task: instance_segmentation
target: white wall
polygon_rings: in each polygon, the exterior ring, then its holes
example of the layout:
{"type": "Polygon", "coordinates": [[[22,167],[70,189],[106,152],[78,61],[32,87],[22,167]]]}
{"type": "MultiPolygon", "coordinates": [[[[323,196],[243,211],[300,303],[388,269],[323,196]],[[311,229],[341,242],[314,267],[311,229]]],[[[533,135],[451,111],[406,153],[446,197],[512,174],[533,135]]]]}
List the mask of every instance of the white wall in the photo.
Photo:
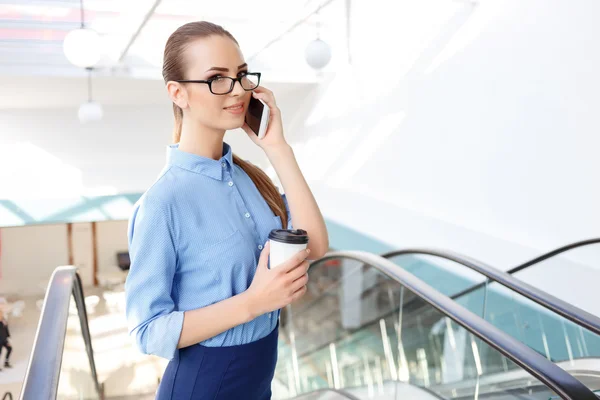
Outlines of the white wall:
{"type": "Polygon", "coordinates": [[[90,286],[94,284],[93,273],[93,239],[92,224],[89,222],[84,222],[80,223],[73,223],[71,235],[73,258],[73,264],[78,268],[78,272],[84,286],[90,286]]]}
{"type": "Polygon", "coordinates": [[[50,225],[4,228],[0,230],[2,251],[0,257],[1,269],[0,292],[5,295],[15,295],[24,296],[34,294],[43,294],[52,273],[56,267],[68,264],[67,230],[66,224],[50,225]]]}
{"type": "Polygon", "coordinates": [[[98,273],[101,274],[105,271],[109,273],[113,271],[119,271],[116,256],[117,252],[128,251],[127,230],[128,221],[103,221],[96,224],[97,245],[98,273]]]}
{"type": "MultiPolygon", "coordinates": [[[[390,2],[353,2],[351,30],[353,65],[330,77],[329,83],[322,85],[307,118],[294,127],[306,140],[293,146],[327,217],[387,242],[394,247],[429,246],[455,250],[505,269],[547,250],[581,239],[600,236],[600,186],[595,184],[600,166],[600,116],[600,53],[594,50],[600,29],[595,17],[600,11],[600,3],[590,0],[575,1],[507,0],[482,1],[477,4],[436,0],[396,2],[392,13],[390,2]]],[[[532,282],[551,291],[561,276],[540,273],[532,282]]],[[[568,300],[580,305],[586,305],[574,284],[563,291],[571,294],[568,300]]],[[[592,269],[573,280],[597,282],[600,275],[592,269]]],[[[563,274],[573,273],[563,267],[563,274]]]]}
{"type": "MultiPolygon", "coordinates": [[[[137,191],[150,185],[164,163],[165,149],[171,138],[172,123],[168,105],[160,106],[147,105],[142,107],[128,106],[105,106],[105,119],[95,124],[82,125],[77,119],[76,108],[25,110],[0,110],[0,146],[13,144],[19,142],[27,142],[42,149],[63,163],[79,170],[81,183],[84,187],[91,188],[102,186],[111,186],[121,192],[137,191]]],[[[31,174],[28,184],[39,186],[46,186],[35,181],[36,177],[48,179],[65,180],[65,176],[45,177],[43,170],[38,170],[37,175],[31,174]]],[[[14,165],[12,172],[9,165],[4,171],[8,175],[19,174],[20,165],[14,165]]]]}
{"type": "MultiPolygon", "coordinates": [[[[47,283],[54,269],[59,266],[69,264],[67,224],[57,224],[55,225],[35,225],[0,229],[0,236],[1,249],[0,258],[0,295],[17,295],[22,296],[35,294],[43,295],[47,283]]],[[[96,234],[98,269],[98,274],[105,272],[118,271],[116,260],[116,252],[128,250],[127,237],[127,221],[103,221],[96,223],[96,234]]],[[[84,286],[93,286],[93,256],[92,223],[74,223],[72,229],[73,251],[73,264],[77,266],[84,286]]]]}
{"type": "Polygon", "coordinates": [[[455,226],[457,231],[472,231],[497,242],[484,251],[473,241],[458,246],[464,251],[502,265],[570,241],[600,234],[600,188],[594,184],[600,164],[596,149],[600,148],[600,119],[595,111],[600,105],[600,56],[593,41],[600,33],[594,17],[600,6],[596,1],[484,1],[475,6],[458,2],[436,13],[430,10],[449,2],[436,0],[397,3],[395,12],[380,13],[382,2],[353,4],[353,66],[335,75],[321,91],[305,124],[296,126],[308,140],[294,147],[322,200],[347,195],[366,205],[372,202],[369,225],[358,225],[358,208],[344,212],[342,207],[326,206],[324,214],[360,230],[368,226],[370,232],[395,245],[416,244],[454,245],[461,238],[448,233],[442,238],[435,233],[439,226],[455,226]],[[401,21],[415,19],[414,25],[432,25],[414,32],[415,40],[406,40],[405,26],[395,20],[400,15],[401,21]],[[404,213],[423,215],[422,233],[413,238],[414,224],[405,224],[404,213]],[[386,52],[374,44],[377,40],[389,43],[386,52]],[[372,8],[380,14],[377,24],[372,23],[372,8]],[[386,213],[374,204],[389,203],[386,213]],[[400,234],[389,236],[390,225],[400,234]],[[423,45],[415,51],[415,41],[423,45]],[[398,70],[402,78],[393,79],[398,70]],[[514,255],[503,253],[515,249],[514,255]]]}

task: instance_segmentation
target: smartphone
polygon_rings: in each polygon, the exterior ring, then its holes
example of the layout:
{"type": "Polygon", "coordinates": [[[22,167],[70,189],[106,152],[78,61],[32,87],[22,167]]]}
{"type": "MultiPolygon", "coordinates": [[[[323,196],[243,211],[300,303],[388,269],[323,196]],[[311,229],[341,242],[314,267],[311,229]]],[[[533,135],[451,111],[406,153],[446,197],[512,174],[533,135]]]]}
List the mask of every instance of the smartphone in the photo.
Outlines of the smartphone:
{"type": "Polygon", "coordinates": [[[263,100],[257,99],[251,96],[249,104],[248,109],[245,116],[245,120],[248,125],[253,132],[261,139],[265,136],[269,120],[270,110],[268,106],[263,100]]]}

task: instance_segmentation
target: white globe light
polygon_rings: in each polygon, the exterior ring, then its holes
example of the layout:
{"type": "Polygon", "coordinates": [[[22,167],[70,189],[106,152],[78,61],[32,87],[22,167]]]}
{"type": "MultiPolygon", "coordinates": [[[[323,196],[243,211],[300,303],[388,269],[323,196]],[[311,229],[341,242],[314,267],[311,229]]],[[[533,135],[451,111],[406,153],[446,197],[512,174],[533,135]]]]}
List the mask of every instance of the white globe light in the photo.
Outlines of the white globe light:
{"type": "Polygon", "coordinates": [[[92,30],[83,28],[73,30],[66,35],[63,44],[64,53],[68,60],[75,66],[83,68],[91,67],[98,63],[101,57],[101,39],[98,33],[92,30]]]}
{"type": "Polygon", "coordinates": [[[101,120],[103,116],[103,111],[102,107],[99,103],[92,101],[81,104],[78,111],[78,116],[81,123],[84,123],[101,120]]]}
{"type": "Polygon", "coordinates": [[[320,69],[324,67],[328,64],[331,59],[331,49],[329,45],[325,42],[319,39],[316,39],[307,45],[305,52],[305,57],[307,62],[312,68],[316,69],[320,69]]]}

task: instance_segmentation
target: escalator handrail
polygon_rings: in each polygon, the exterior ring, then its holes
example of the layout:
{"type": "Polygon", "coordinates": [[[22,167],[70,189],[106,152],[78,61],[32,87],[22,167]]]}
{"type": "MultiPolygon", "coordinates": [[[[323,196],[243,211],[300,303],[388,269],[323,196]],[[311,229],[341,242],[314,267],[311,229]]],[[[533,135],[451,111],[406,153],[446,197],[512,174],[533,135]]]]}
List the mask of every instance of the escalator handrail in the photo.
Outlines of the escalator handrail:
{"type": "MultiPolygon", "coordinates": [[[[591,244],[600,243],[600,238],[595,238],[572,243],[568,245],[561,247],[546,253],[531,260],[510,269],[505,272],[512,275],[515,273],[533,266],[540,262],[544,261],[550,258],[572,249],[586,246],[591,244]]],[[[473,292],[485,286],[490,281],[486,280],[485,281],[478,283],[452,295],[451,298],[455,300],[463,296],[473,292]]],[[[387,253],[382,255],[387,258],[386,255],[391,253],[387,253]]]]}
{"type": "Polygon", "coordinates": [[[521,264],[506,271],[508,272],[506,273],[513,274],[529,267],[538,263],[546,260],[560,254],[573,249],[586,246],[593,244],[600,243],[600,238],[593,238],[591,239],[583,240],[566,245],[541,255],[531,260],[521,264]]]}
{"type": "MultiPolygon", "coordinates": [[[[453,261],[458,263],[485,276],[490,281],[494,281],[500,284],[563,317],[599,335],[600,335],[600,318],[586,311],[522,281],[508,273],[495,268],[475,259],[452,252],[433,249],[421,249],[411,248],[384,253],[382,257],[387,259],[403,255],[430,255],[453,261]]],[[[451,297],[456,298],[474,289],[471,287],[451,297]]],[[[486,281],[478,285],[484,286],[486,281]]]]}
{"type": "Polygon", "coordinates": [[[85,346],[96,391],[102,398],[102,390],[98,380],[90,334],[81,280],[76,268],[71,266],[64,266],[55,269],[50,279],[46,292],[34,341],[20,396],[20,400],[56,400],[58,387],[69,313],[70,296],[73,295],[76,304],[85,346]]]}
{"type": "Polygon", "coordinates": [[[512,361],[536,378],[564,399],[575,400],[597,400],[596,396],[584,385],[572,376],[541,355],[496,327],[439,292],[387,259],[370,253],[359,251],[342,251],[329,253],[322,258],[311,263],[311,268],[332,259],[345,259],[357,261],[373,267],[393,279],[432,306],[512,361]]]}

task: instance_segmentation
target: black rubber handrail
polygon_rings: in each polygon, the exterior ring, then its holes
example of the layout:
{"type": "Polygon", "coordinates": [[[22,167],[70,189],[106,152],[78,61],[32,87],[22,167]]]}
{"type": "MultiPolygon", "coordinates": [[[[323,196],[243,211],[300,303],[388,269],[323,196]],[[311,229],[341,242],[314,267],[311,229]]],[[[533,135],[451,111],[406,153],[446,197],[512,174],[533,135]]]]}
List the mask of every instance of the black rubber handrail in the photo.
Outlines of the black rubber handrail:
{"type": "MultiPolygon", "coordinates": [[[[600,335],[600,318],[584,310],[566,302],[554,296],[520,280],[508,273],[497,269],[475,259],[461,255],[457,253],[432,249],[419,249],[413,248],[393,251],[383,254],[382,257],[388,259],[402,255],[430,255],[453,261],[458,263],[485,276],[488,281],[493,281],[498,283],[567,319],[599,335],[600,335]]],[[[471,287],[453,296],[455,298],[475,289],[471,287]]],[[[487,282],[482,282],[479,287],[485,286],[487,282]]]]}
{"type": "Polygon", "coordinates": [[[561,247],[546,253],[531,260],[512,268],[507,271],[508,274],[513,274],[522,270],[560,254],[573,249],[582,247],[594,244],[600,243],[600,238],[591,238],[593,239],[584,240],[572,243],[561,247]]]}
{"type": "MultiPolygon", "coordinates": [[[[596,238],[572,243],[551,251],[524,263],[505,271],[509,274],[515,274],[515,273],[533,266],[541,262],[572,249],[586,246],[591,244],[600,243],[600,238],[596,238]]],[[[482,282],[478,283],[452,295],[451,298],[455,300],[461,297],[484,287],[489,281],[487,279],[482,282]]],[[[386,255],[391,253],[387,253],[382,256],[388,258],[386,255]]]]}
{"type": "Polygon", "coordinates": [[[57,396],[58,385],[60,374],[69,312],[70,296],[73,295],[76,304],[82,332],[94,384],[99,397],[103,399],[103,390],[98,380],[81,280],[74,266],[56,267],[51,277],[46,293],[34,342],[20,396],[20,400],[55,400],[57,396]]]}
{"type": "MultiPolygon", "coordinates": [[[[562,398],[570,400],[599,400],[585,385],[541,355],[522,343],[503,332],[490,323],[460,305],[423,282],[407,271],[401,268],[389,260],[370,253],[358,251],[331,252],[324,257],[311,263],[311,268],[332,259],[347,259],[357,261],[373,267],[393,279],[449,318],[502,354],[536,378],[562,398]]],[[[451,254],[443,254],[444,258],[453,259],[451,254]]]]}

